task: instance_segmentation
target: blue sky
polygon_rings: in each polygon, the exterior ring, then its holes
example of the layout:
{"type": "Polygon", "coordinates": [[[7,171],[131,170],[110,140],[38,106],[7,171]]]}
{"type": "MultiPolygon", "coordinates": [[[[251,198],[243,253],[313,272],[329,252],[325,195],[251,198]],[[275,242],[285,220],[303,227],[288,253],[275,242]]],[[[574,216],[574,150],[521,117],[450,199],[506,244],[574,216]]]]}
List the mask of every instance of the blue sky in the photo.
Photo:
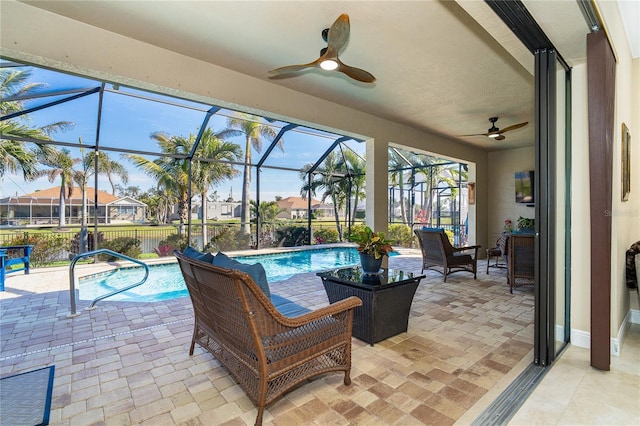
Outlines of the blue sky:
{"type": "MultiPolygon", "coordinates": [[[[174,135],[187,136],[191,134],[197,134],[205,116],[205,112],[210,106],[121,87],[119,91],[165,100],[185,106],[180,107],[105,91],[101,120],[100,146],[131,149],[154,152],[158,150],[156,142],[149,137],[151,133],[159,131],[174,135]]],[[[88,96],[35,112],[29,115],[31,124],[40,126],[59,121],[69,121],[74,123],[73,129],[53,135],[54,140],[76,143],[82,138],[83,143],[94,145],[96,138],[98,107],[98,94],[88,96]]],[[[314,163],[339,135],[332,135],[306,128],[298,128],[285,134],[283,152],[276,148],[269,157],[265,165],[292,168],[300,168],[309,163],[314,163]]],[[[284,197],[298,195],[302,184],[297,173],[264,168],[261,175],[261,200],[273,200],[276,195],[284,197]]],[[[31,81],[47,83],[43,91],[97,87],[101,84],[95,81],[32,67],[31,81]]],[[[19,195],[58,185],[59,181],[51,183],[45,178],[32,182],[24,182],[21,175],[7,174],[1,181],[0,196],[19,195]]],[[[127,168],[129,175],[128,186],[139,186],[143,191],[155,186],[154,180],[140,171],[127,159],[116,152],[108,152],[111,158],[120,162],[127,168]]],[[[228,197],[231,192],[237,201],[241,197],[242,177],[241,172],[238,177],[212,188],[210,192],[217,191],[222,198],[228,197]]],[[[227,116],[214,115],[208,124],[216,132],[226,128],[227,116]]],[[[26,104],[27,108],[46,103],[69,96],[39,98],[26,104]]],[[[349,140],[347,145],[364,157],[365,145],[349,140]]],[[[252,171],[251,198],[255,200],[255,167],[252,171]]],[[[110,187],[106,179],[99,179],[100,189],[110,192],[110,187]]],[[[244,148],[244,137],[240,136],[229,140],[244,148]]],[[[255,164],[262,155],[253,150],[252,160],[255,164]]],[[[69,148],[74,158],[80,157],[79,149],[69,148]]],[[[273,127],[277,133],[285,123],[275,122],[273,127]]],[[[262,148],[264,153],[270,141],[265,141],[262,148]]],[[[231,111],[219,111],[223,115],[228,115],[231,111]]]]}

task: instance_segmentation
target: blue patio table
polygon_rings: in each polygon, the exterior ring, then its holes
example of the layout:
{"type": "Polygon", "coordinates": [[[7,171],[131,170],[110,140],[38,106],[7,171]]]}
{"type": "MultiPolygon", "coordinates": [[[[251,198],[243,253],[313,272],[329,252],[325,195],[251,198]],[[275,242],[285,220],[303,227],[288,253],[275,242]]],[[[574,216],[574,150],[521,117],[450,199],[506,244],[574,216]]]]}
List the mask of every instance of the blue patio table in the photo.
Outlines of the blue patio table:
{"type": "Polygon", "coordinates": [[[25,271],[25,274],[29,274],[30,270],[30,255],[34,245],[19,245],[17,246],[8,246],[0,247],[0,291],[4,291],[5,280],[7,274],[21,271],[25,271]],[[24,265],[21,268],[6,270],[7,267],[14,265],[18,265],[20,264],[24,265]],[[15,253],[19,253],[16,257],[15,253]]]}

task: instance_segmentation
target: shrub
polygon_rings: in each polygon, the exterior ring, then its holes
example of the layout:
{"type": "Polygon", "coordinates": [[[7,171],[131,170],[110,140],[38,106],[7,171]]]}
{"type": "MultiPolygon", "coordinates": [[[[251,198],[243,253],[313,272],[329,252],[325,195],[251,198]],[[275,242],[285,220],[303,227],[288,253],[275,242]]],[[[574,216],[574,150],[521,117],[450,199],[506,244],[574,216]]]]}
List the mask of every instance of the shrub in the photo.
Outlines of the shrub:
{"type": "Polygon", "coordinates": [[[321,228],[313,231],[314,241],[315,244],[332,243],[339,242],[339,236],[337,230],[332,228],[321,228]]]}
{"type": "MultiPolygon", "coordinates": [[[[141,254],[140,241],[137,239],[129,237],[120,237],[112,240],[106,241],[102,244],[101,248],[108,249],[132,258],[138,258],[141,254]]],[[[100,260],[113,261],[118,259],[116,257],[109,255],[99,255],[100,260]]]]}
{"type": "Polygon", "coordinates": [[[230,227],[223,227],[218,229],[216,234],[205,247],[205,251],[229,251],[233,250],[246,249],[251,246],[251,234],[246,234],[240,230],[236,230],[230,227]]]}
{"type": "MultiPolygon", "coordinates": [[[[357,235],[362,233],[366,227],[367,226],[361,223],[359,223],[352,226],[350,231],[352,232],[348,235],[345,235],[345,238],[349,241],[351,241],[351,236],[353,235],[357,235]]],[[[347,232],[346,228],[345,230],[345,234],[347,232]]]]}
{"type": "Polygon", "coordinates": [[[387,238],[392,241],[392,245],[396,246],[409,247],[411,243],[413,235],[411,229],[411,227],[405,224],[390,224],[388,228],[387,238]]]}
{"type": "MultiPolygon", "coordinates": [[[[76,233],[71,241],[71,245],[70,250],[71,253],[76,254],[80,253],[80,233],[76,233]]],[[[87,243],[88,251],[95,251],[94,244],[93,232],[88,231],[87,236],[87,243]]],[[[101,247],[104,240],[104,236],[102,232],[98,232],[98,247],[101,247]]]]}
{"type": "Polygon", "coordinates": [[[51,233],[52,234],[32,234],[28,236],[24,236],[16,237],[6,244],[10,246],[19,245],[34,245],[33,249],[30,255],[31,266],[36,268],[44,266],[55,261],[60,260],[60,253],[68,250],[67,240],[64,235],[51,233]]]}
{"type": "Polygon", "coordinates": [[[452,245],[454,245],[454,232],[450,230],[446,230],[444,231],[449,240],[452,245]]]}
{"type": "Polygon", "coordinates": [[[171,255],[174,250],[178,250],[183,251],[188,245],[188,240],[187,235],[173,234],[164,239],[160,241],[157,248],[153,250],[158,254],[158,256],[162,257],[171,255]]]}
{"type": "Polygon", "coordinates": [[[160,243],[157,248],[154,249],[155,253],[160,257],[164,257],[168,256],[172,254],[174,249],[171,245],[167,245],[169,244],[164,245],[160,243]]]}
{"type": "Polygon", "coordinates": [[[283,246],[288,247],[298,246],[306,244],[308,237],[307,228],[302,226],[289,226],[281,228],[276,231],[276,238],[279,246],[283,246]]]}

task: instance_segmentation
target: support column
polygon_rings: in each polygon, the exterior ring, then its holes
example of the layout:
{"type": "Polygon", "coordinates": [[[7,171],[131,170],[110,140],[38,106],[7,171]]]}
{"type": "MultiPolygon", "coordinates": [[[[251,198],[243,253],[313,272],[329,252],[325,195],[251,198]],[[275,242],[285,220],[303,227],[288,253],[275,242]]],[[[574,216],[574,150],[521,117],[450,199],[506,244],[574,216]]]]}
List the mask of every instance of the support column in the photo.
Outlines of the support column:
{"type": "Polygon", "coordinates": [[[383,138],[370,139],[366,141],[366,224],[374,230],[386,232],[388,223],[388,140],[383,138]]]}

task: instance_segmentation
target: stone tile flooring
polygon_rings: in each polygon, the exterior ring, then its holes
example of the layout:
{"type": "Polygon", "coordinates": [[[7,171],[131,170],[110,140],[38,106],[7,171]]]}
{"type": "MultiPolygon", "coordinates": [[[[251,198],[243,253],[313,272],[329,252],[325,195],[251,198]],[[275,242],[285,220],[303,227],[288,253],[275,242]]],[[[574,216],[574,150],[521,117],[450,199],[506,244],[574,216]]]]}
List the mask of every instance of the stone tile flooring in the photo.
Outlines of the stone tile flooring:
{"type": "MultiPolygon", "coordinates": [[[[189,298],[151,303],[99,301],[96,308],[69,320],[69,268],[35,269],[29,276],[13,274],[7,279],[6,291],[0,294],[1,345],[0,372],[2,376],[50,365],[56,366],[50,424],[68,425],[113,424],[171,425],[253,424],[257,410],[238,385],[211,355],[197,346],[193,357],[188,356],[193,320],[189,298]]],[[[351,386],[343,386],[341,373],[327,374],[302,385],[268,407],[264,417],[264,424],[284,425],[411,424],[449,425],[480,411],[479,402],[494,394],[532,360],[534,303],[532,286],[522,286],[509,295],[504,271],[491,270],[490,275],[484,274],[484,263],[479,263],[477,281],[467,273],[452,274],[444,284],[440,273],[429,271],[417,290],[412,306],[408,331],[372,346],[353,339],[351,386]]],[[[309,308],[325,306],[328,302],[320,279],[313,274],[303,274],[280,283],[271,283],[272,292],[288,297],[309,308]]],[[[390,258],[390,267],[420,272],[420,257],[418,251],[405,251],[403,255],[390,258]]],[[[96,267],[79,266],[77,276],[93,272],[96,267]]],[[[89,305],[87,301],[79,301],[79,310],[89,305]]]]}
{"type": "Polygon", "coordinates": [[[512,426],[547,425],[640,425],[640,324],[632,324],[622,344],[620,357],[611,357],[610,372],[601,371],[590,367],[590,350],[570,345],[555,363],[523,405],[509,422],[512,426]]]}

